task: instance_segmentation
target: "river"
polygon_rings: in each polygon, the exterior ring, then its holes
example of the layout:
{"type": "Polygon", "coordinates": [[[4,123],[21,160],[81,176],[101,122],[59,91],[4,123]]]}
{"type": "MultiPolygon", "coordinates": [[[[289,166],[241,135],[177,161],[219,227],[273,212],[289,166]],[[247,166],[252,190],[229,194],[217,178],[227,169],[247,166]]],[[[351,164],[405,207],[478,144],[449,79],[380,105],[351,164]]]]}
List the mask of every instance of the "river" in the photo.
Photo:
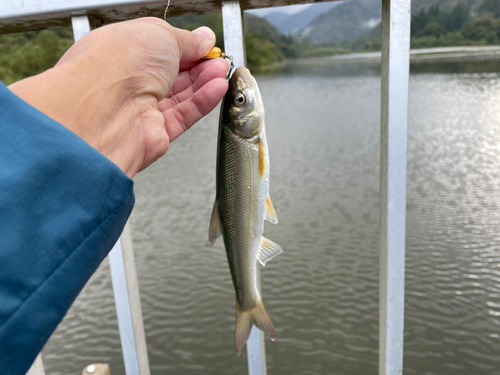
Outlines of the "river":
{"type": "MultiPolygon", "coordinates": [[[[266,341],[268,374],[378,374],[378,347],[380,68],[370,67],[309,66],[271,75],[257,75],[266,108],[266,122],[271,162],[270,193],[279,218],[279,225],[266,224],[265,236],[281,245],[285,251],[261,270],[264,302],[277,330],[277,342],[266,341]]],[[[408,140],[407,234],[404,363],[404,374],[435,375],[500,374],[500,64],[484,63],[413,64],[410,80],[408,140]]],[[[172,144],[166,156],[135,178],[136,205],[131,220],[147,342],[152,374],[246,374],[246,351],[238,358],[234,351],[235,299],[222,241],[210,246],[206,236],[215,193],[215,166],[218,113],[217,109],[172,144]]],[[[107,259],[94,275],[44,349],[44,362],[48,375],[79,374],[86,365],[95,362],[110,363],[112,375],[125,374],[107,259]]]]}

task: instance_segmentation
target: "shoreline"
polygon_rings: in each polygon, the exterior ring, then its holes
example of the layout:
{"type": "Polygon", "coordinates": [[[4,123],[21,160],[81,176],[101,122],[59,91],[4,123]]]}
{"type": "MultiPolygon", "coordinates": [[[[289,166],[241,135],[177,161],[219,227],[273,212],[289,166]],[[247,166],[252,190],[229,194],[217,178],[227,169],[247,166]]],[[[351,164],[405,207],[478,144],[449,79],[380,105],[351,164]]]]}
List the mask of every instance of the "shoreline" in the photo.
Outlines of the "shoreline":
{"type": "MultiPolygon", "coordinates": [[[[500,46],[454,46],[452,47],[443,47],[416,49],[410,50],[410,63],[445,62],[468,61],[484,61],[498,59],[500,60],[500,46]]],[[[298,66],[305,66],[312,65],[319,66],[362,65],[380,65],[381,61],[381,51],[374,52],[363,52],[317,57],[292,59],[273,65],[273,67],[298,66]]]]}

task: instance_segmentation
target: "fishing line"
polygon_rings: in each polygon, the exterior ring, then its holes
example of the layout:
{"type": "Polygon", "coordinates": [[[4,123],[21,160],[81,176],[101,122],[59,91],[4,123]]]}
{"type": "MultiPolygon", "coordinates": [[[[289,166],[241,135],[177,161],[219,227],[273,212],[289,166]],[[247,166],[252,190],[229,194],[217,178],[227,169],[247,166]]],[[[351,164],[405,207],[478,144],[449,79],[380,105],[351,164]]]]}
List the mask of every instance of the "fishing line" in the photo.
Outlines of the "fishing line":
{"type": "Polygon", "coordinates": [[[170,4],[170,0],[168,0],[168,1],[164,14],[164,19],[166,23],[167,21],[167,12],[170,4]]]}

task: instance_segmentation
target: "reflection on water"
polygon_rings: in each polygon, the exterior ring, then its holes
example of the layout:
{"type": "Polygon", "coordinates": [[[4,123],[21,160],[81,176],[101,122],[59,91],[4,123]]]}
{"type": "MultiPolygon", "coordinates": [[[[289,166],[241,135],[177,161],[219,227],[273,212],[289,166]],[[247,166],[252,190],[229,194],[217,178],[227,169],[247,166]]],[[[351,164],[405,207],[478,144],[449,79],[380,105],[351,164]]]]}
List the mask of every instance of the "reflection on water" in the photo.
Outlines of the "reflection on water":
{"type": "MultiPolygon", "coordinates": [[[[262,68],[257,72],[261,75],[289,75],[298,74],[340,76],[380,75],[380,54],[374,53],[374,57],[369,53],[359,54],[364,57],[357,60],[338,60],[325,58],[305,59],[294,60],[278,65],[262,68]]],[[[410,68],[411,74],[429,73],[430,74],[442,73],[446,74],[461,73],[495,73],[500,71],[500,66],[498,62],[498,58],[481,60],[480,57],[468,56],[448,58],[441,61],[436,59],[428,61],[423,60],[421,56],[417,56],[417,58],[411,61],[410,68]]]]}
{"type": "MultiPolygon", "coordinates": [[[[263,299],[277,329],[277,342],[266,341],[269,374],[377,374],[378,340],[378,229],[380,76],[376,67],[358,71],[323,68],[257,77],[266,106],[266,120],[271,161],[271,196],[281,222],[276,226],[266,223],[266,236],[281,245],[285,251],[262,270],[263,299]]],[[[500,220],[500,74],[465,70],[458,74],[417,71],[410,78],[410,108],[408,152],[407,269],[404,366],[406,374],[492,374],[500,372],[500,236],[498,232],[500,220]]],[[[233,350],[234,320],[234,294],[221,240],[213,247],[208,245],[207,230],[215,192],[215,157],[218,114],[216,110],[190,132],[174,143],[166,156],[136,178],[137,205],[131,218],[150,362],[153,374],[246,374],[246,353],[238,359],[233,350]]],[[[113,374],[124,373],[108,265],[103,263],[43,351],[48,374],[77,374],[89,362],[109,362],[113,374]]]]}
{"type": "Polygon", "coordinates": [[[410,66],[410,72],[415,74],[420,73],[427,73],[431,74],[436,73],[444,73],[448,74],[457,73],[496,73],[500,71],[500,66],[498,60],[479,61],[458,61],[438,62],[412,63],[410,66]]]}

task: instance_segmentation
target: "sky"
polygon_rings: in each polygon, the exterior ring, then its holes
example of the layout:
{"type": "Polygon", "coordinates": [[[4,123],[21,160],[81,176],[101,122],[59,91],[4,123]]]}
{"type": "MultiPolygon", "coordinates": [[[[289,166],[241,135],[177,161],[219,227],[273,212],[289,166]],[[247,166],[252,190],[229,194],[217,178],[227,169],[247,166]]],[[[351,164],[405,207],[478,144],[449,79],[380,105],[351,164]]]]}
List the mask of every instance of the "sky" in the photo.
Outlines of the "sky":
{"type": "Polygon", "coordinates": [[[294,14],[304,10],[311,6],[313,4],[302,4],[300,5],[296,5],[277,7],[271,7],[259,9],[249,10],[248,12],[252,14],[254,14],[261,17],[273,12],[281,12],[290,14],[294,14]]]}

